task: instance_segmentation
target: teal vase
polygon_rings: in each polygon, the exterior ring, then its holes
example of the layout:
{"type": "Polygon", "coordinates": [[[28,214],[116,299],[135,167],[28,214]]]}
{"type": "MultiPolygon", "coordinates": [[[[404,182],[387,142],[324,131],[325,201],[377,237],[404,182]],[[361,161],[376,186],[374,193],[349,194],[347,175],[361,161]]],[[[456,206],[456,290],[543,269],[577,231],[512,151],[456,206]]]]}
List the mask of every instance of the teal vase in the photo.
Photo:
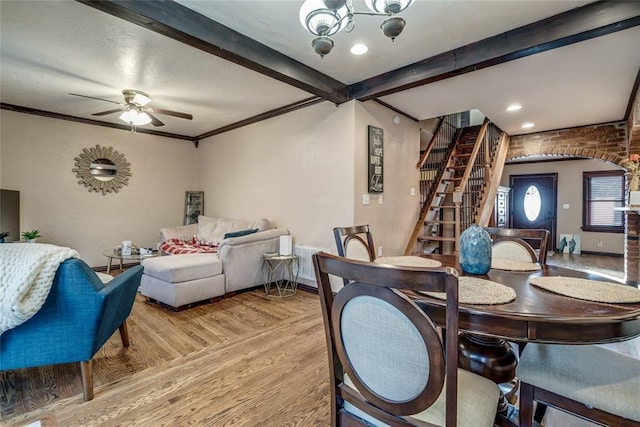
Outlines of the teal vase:
{"type": "Polygon", "coordinates": [[[484,275],[491,269],[491,240],[490,236],[486,230],[475,224],[473,224],[460,234],[459,263],[464,273],[476,275],[484,275]]]}

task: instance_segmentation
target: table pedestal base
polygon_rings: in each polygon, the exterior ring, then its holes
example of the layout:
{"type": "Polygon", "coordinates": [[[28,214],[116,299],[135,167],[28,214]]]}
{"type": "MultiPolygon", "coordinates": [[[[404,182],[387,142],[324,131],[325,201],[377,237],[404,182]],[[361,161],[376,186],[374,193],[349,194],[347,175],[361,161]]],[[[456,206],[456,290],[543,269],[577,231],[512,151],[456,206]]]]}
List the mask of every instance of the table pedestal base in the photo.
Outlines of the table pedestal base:
{"type": "MultiPolygon", "coordinates": [[[[501,389],[501,397],[498,409],[498,412],[505,413],[508,408],[509,401],[515,397],[518,386],[515,374],[517,363],[517,359],[515,353],[509,345],[504,339],[492,337],[488,337],[467,333],[461,333],[459,336],[459,341],[458,345],[459,353],[458,363],[460,368],[470,371],[489,379],[498,384],[510,383],[514,386],[509,390],[503,392],[503,386],[501,389]]],[[[509,388],[507,384],[505,388],[509,388]]]]}

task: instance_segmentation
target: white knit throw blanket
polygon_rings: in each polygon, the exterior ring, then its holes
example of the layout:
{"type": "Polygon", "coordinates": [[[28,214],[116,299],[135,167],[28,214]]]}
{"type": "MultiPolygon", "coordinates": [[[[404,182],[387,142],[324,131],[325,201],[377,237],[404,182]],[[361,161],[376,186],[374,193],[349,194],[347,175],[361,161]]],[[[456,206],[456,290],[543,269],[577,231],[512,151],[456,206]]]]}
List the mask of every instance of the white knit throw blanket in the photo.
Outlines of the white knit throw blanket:
{"type": "Polygon", "coordinates": [[[72,249],[48,244],[28,243],[2,243],[0,247],[0,334],[23,323],[32,317],[43,305],[50,291],[55,274],[60,264],[69,258],[78,258],[78,252],[72,249]]]}

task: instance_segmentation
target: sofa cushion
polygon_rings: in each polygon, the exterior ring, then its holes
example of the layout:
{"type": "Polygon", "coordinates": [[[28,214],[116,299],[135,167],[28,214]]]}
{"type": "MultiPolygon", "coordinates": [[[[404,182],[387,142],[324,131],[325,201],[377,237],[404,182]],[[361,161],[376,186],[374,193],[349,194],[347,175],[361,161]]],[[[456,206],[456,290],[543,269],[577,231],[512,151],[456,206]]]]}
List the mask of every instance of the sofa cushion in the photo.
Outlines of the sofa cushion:
{"type": "Polygon", "coordinates": [[[228,218],[214,218],[202,216],[199,216],[198,225],[197,239],[202,242],[219,242],[223,240],[226,233],[234,231],[247,229],[251,228],[251,222],[249,221],[226,219],[228,218]]]}
{"type": "Polygon", "coordinates": [[[224,235],[223,239],[225,239],[235,237],[239,237],[256,233],[259,230],[256,228],[253,229],[241,230],[238,231],[228,232],[224,235]]]}
{"type": "Polygon", "coordinates": [[[185,255],[162,256],[143,260],[144,274],[168,282],[175,283],[204,278],[218,275],[222,273],[222,264],[217,255],[211,254],[183,254],[185,255]]]}
{"type": "Polygon", "coordinates": [[[196,236],[199,242],[218,243],[224,240],[226,233],[243,230],[254,229],[261,231],[267,230],[273,228],[268,220],[264,219],[253,221],[240,220],[224,218],[218,218],[203,216],[198,216],[198,230],[196,236]]]}
{"type": "Polygon", "coordinates": [[[259,230],[257,231],[262,231],[269,230],[274,228],[272,224],[266,219],[259,219],[252,224],[250,228],[255,228],[259,230]]]}

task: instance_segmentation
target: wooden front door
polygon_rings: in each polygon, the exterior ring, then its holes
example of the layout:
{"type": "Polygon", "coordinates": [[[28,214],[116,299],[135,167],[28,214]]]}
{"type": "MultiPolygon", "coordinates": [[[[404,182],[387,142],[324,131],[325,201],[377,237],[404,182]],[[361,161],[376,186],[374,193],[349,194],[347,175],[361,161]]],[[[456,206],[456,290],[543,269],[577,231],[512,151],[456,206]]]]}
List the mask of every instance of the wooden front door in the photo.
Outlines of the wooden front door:
{"type": "MultiPolygon", "coordinates": [[[[510,183],[511,191],[510,204],[511,208],[510,223],[512,228],[523,229],[547,229],[550,233],[549,250],[555,250],[557,218],[557,173],[551,174],[510,175],[510,183]]],[[[538,248],[539,244],[535,244],[534,248],[538,248]]]]}

